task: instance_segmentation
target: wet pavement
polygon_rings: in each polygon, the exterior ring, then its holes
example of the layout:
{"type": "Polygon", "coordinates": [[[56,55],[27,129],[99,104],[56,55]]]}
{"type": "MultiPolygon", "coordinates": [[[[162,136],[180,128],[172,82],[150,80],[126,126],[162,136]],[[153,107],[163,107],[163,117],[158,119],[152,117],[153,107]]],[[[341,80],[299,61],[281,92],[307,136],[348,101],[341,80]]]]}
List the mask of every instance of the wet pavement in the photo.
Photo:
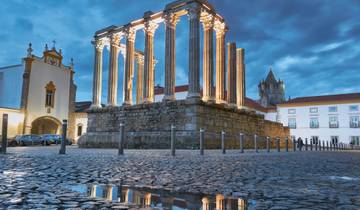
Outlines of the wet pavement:
{"type": "Polygon", "coordinates": [[[125,150],[125,156],[117,156],[117,150],[105,149],[79,149],[74,146],[68,147],[67,155],[58,155],[59,146],[49,147],[20,147],[8,148],[9,155],[0,155],[0,209],[130,209],[134,208],[173,209],[305,209],[344,209],[348,210],[360,208],[360,152],[355,151],[317,152],[272,152],[268,154],[263,151],[259,153],[249,152],[241,154],[237,151],[229,151],[223,156],[220,151],[205,151],[205,156],[200,156],[198,151],[182,150],[177,152],[175,157],[170,156],[170,151],[164,150],[125,150]]]}

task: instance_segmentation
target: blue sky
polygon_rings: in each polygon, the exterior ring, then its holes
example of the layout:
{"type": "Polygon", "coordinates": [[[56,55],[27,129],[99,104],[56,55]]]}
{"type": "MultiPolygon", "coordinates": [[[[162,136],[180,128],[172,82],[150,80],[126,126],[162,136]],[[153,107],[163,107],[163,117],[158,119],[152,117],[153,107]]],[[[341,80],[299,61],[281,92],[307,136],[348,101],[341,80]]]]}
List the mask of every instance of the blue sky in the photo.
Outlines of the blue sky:
{"type": "MultiPolygon", "coordinates": [[[[235,41],[238,47],[246,48],[246,59],[247,95],[253,98],[258,98],[257,85],[261,79],[265,78],[271,65],[277,77],[285,81],[287,96],[296,97],[300,96],[360,92],[360,1],[356,0],[333,1],[324,0],[208,0],[225,19],[230,29],[227,35],[227,41],[235,41]]],[[[46,43],[51,44],[55,39],[57,48],[62,48],[64,56],[64,64],[68,64],[70,57],[74,58],[76,74],[75,79],[78,87],[77,100],[91,100],[93,61],[93,48],[90,42],[95,31],[111,25],[122,25],[141,17],[145,11],[150,10],[155,12],[163,9],[169,0],[39,0],[12,0],[2,2],[0,9],[0,66],[6,66],[20,63],[20,59],[25,56],[28,43],[32,42],[35,54],[40,56],[46,43]]],[[[187,73],[188,25],[187,18],[183,17],[178,25],[176,34],[177,60],[176,85],[187,84],[187,73]]],[[[155,55],[159,62],[156,67],[156,84],[164,85],[164,26],[160,25],[155,35],[155,55]]],[[[136,38],[136,49],[144,50],[144,38],[143,31],[138,31],[136,38]]],[[[107,67],[108,59],[105,51],[104,62],[104,72],[103,101],[106,97],[107,67]]],[[[123,62],[120,58],[119,69],[119,91],[121,94],[123,62]]],[[[119,93],[119,103],[122,97],[119,93]]]]}

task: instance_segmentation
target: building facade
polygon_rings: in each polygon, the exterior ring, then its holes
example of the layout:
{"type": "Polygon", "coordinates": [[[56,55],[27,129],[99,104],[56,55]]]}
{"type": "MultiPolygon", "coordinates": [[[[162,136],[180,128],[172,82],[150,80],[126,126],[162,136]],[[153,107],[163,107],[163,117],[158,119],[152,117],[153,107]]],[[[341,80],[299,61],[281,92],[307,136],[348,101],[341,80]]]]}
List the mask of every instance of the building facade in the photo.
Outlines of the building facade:
{"type": "Polygon", "coordinates": [[[301,97],[292,99],[277,105],[277,121],[282,123],[290,128],[290,134],[296,138],[300,137],[305,140],[305,138],[314,140],[315,142],[319,140],[331,141],[333,143],[337,143],[341,142],[346,143],[354,143],[355,145],[359,145],[360,133],[360,93],[354,93],[352,94],[328,95],[323,96],[301,97]]]}
{"type": "Polygon", "coordinates": [[[33,50],[30,43],[26,57],[22,59],[22,63],[18,65],[0,68],[0,125],[2,122],[2,114],[9,114],[9,128],[8,135],[10,138],[21,134],[60,134],[62,129],[61,125],[63,120],[69,120],[69,136],[74,136],[74,131],[73,127],[74,117],[73,115],[75,106],[76,86],[73,80],[74,71],[72,60],[69,66],[64,66],[61,50],[56,50],[54,45],[50,50],[46,44],[42,57],[39,57],[32,54],[33,50]]]}

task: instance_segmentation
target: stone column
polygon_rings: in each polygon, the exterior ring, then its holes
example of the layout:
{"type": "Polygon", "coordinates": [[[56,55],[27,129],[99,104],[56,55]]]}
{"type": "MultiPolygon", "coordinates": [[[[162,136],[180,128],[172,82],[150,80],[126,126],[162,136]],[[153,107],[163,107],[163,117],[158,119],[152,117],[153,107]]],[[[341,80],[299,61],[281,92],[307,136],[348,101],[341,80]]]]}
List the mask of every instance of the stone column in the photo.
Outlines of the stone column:
{"type": "Polygon", "coordinates": [[[144,63],[144,59],[143,55],[137,55],[137,75],[136,92],[136,104],[139,104],[143,102],[143,79],[144,63]]]}
{"type": "Polygon", "coordinates": [[[134,45],[136,33],[135,29],[131,27],[127,28],[125,33],[126,39],[126,51],[125,64],[124,79],[123,90],[124,100],[123,105],[131,105],[132,103],[132,88],[134,69],[134,45]]]}
{"type": "Polygon", "coordinates": [[[108,89],[108,98],[107,105],[110,106],[116,106],[117,104],[117,97],[118,77],[118,58],[119,50],[120,36],[115,34],[112,34],[110,38],[110,47],[109,64],[109,68],[108,89]]]}
{"type": "Polygon", "coordinates": [[[175,51],[175,44],[176,46],[175,39],[176,25],[179,19],[179,17],[172,13],[167,13],[164,18],[165,20],[166,30],[165,51],[165,87],[164,92],[165,94],[163,100],[166,101],[171,100],[175,100],[175,64],[176,60],[175,51]]]}
{"type": "Polygon", "coordinates": [[[216,32],[216,102],[219,103],[226,103],[224,99],[225,99],[225,47],[225,41],[226,27],[225,23],[218,20],[216,20],[214,24],[214,29],[216,32]]]}
{"type": "Polygon", "coordinates": [[[245,65],[244,61],[245,51],[243,48],[239,48],[236,52],[236,99],[237,107],[239,108],[243,108],[245,105],[245,65]]]}
{"type": "Polygon", "coordinates": [[[236,96],[236,43],[228,43],[227,46],[227,82],[227,101],[229,104],[229,105],[237,107],[236,106],[237,99],[236,96]]]}
{"type": "Polygon", "coordinates": [[[101,107],[101,101],[102,81],[102,58],[103,48],[104,46],[102,40],[96,40],[92,43],[94,44],[95,52],[94,70],[93,77],[93,95],[92,108],[96,108],[101,107]]]}
{"type": "Polygon", "coordinates": [[[214,22],[213,15],[210,14],[202,11],[200,19],[203,24],[204,32],[204,36],[203,57],[203,95],[202,100],[205,101],[213,101],[214,99],[212,95],[213,79],[213,28],[214,22]]]}
{"type": "Polygon", "coordinates": [[[145,34],[145,49],[144,68],[144,72],[143,91],[143,95],[144,103],[150,103],[154,102],[154,81],[150,81],[155,79],[154,78],[154,74],[153,43],[155,30],[156,30],[158,26],[159,25],[154,22],[150,20],[148,20],[145,24],[144,30],[145,34]]]}
{"type": "Polygon", "coordinates": [[[195,6],[191,6],[188,10],[189,22],[190,20],[189,27],[190,25],[189,32],[189,77],[189,86],[187,98],[200,98],[200,83],[199,79],[200,67],[200,15],[200,8],[194,5],[195,6]]]}

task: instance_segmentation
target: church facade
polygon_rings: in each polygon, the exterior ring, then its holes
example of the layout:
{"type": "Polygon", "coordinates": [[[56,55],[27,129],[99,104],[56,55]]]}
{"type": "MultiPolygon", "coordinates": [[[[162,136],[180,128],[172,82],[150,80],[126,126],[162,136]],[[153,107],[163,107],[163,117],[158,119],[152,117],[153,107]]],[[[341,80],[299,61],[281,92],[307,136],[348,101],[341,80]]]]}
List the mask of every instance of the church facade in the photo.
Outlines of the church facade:
{"type": "MultiPolygon", "coordinates": [[[[60,134],[62,129],[61,125],[63,120],[68,120],[69,128],[68,132],[70,137],[75,136],[74,116],[76,89],[73,78],[74,74],[73,61],[68,65],[63,65],[63,58],[61,50],[56,50],[55,46],[50,49],[46,45],[41,58],[32,54],[33,50],[31,44],[29,44],[26,57],[22,59],[22,64],[0,68],[0,117],[5,113],[9,115],[8,136],[11,138],[17,135],[26,134],[60,134]]],[[[0,118],[0,125],[3,122],[0,118]]]]}

